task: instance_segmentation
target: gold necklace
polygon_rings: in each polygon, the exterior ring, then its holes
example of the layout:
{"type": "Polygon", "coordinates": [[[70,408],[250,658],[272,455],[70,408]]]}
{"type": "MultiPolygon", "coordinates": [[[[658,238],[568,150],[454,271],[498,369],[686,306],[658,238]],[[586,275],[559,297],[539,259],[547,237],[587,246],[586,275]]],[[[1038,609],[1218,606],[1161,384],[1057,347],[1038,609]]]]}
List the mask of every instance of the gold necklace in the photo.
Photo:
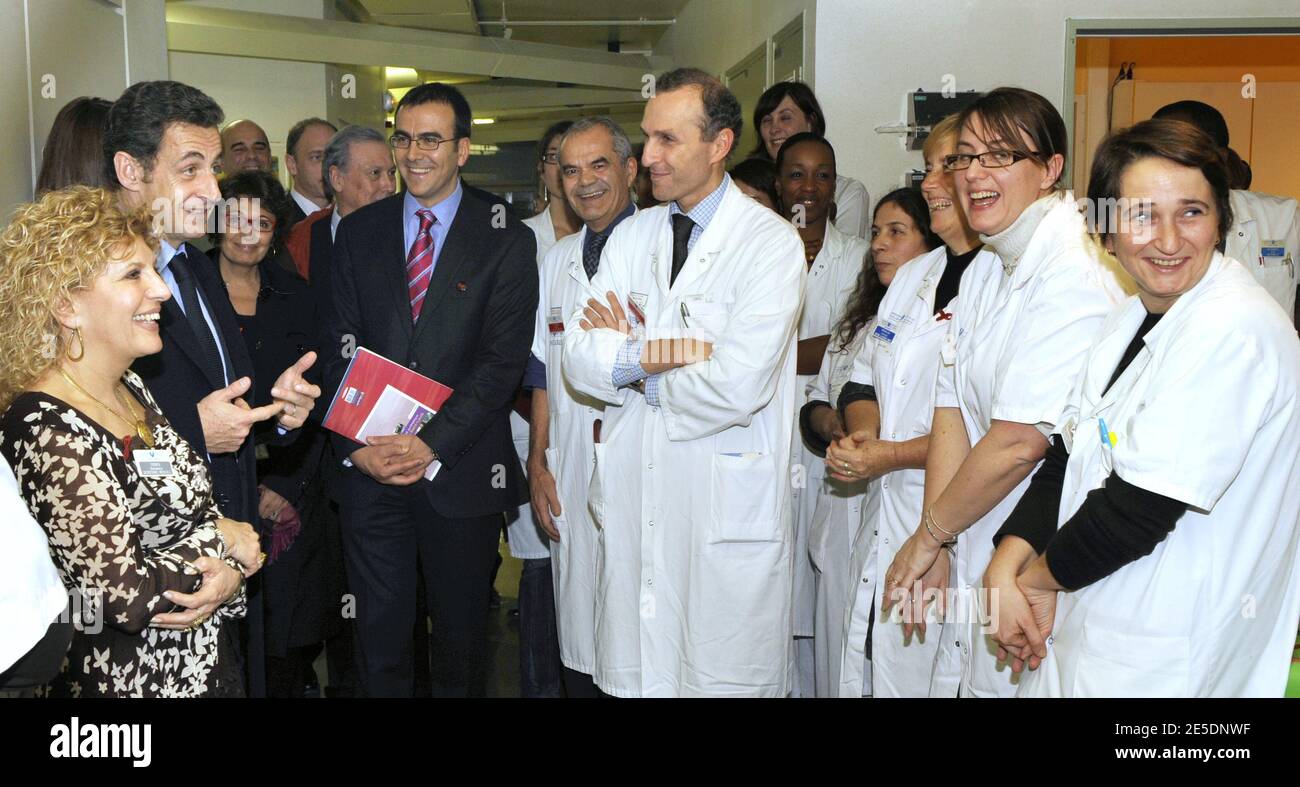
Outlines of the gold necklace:
{"type": "Polygon", "coordinates": [[[131,418],[126,417],[94,396],[80,385],[60,365],[59,370],[61,375],[78,391],[133,428],[137,436],[143,441],[147,448],[153,449],[155,442],[153,431],[143,419],[135,417],[135,411],[122,397],[121,393],[115,385],[114,393],[119,403],[125,407],[131,414],[131,418]]]}

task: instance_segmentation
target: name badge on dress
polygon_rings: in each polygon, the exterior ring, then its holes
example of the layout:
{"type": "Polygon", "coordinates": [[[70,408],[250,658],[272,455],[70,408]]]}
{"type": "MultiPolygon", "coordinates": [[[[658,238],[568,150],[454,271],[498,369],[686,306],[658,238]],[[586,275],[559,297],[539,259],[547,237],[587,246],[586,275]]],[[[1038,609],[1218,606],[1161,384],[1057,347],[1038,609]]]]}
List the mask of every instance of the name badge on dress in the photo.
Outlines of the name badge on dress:
{"type": "Polygon", "coordinates": [[[132,452],[132,459],[139,474],[144,477],[171,477],[175,472],[170,451],[163,449],[146,450],[138,449],[132,452]]]}

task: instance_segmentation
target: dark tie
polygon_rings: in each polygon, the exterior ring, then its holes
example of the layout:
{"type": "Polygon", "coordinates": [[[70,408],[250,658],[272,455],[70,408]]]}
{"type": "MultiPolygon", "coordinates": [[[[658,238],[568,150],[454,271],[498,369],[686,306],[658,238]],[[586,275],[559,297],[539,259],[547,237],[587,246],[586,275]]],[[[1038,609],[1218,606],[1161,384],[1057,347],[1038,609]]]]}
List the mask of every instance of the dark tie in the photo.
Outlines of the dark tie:
{"type": "Polygon", "coordinates": [[[601,253],[610,233],[591,233],[584,242],[583,259],[583,266],[589,280],[593,279],[599,268],[601,253]]]}
{"type": "Polygon", "coordinates": [[[670,277],[670,288],[675,281],[687,258],[689,243],[692,231],[695,226],[695,222],[685,214],[679,213],[672,215],[673,234],[674,240],[672,265],[670,277]]]}
{"type": "Polygon", "coordinates": [[[203,315],[201,301],[196,286],[192,269],[184,246],[182,246],[171,259],[169,266],[175,279],[184,304],[182,310],[198,342],[205,371],[212,379],[227,382],[223,371],[220,350],[209,326],[203,315]]]}
{"type": "Polygon", "coordinates": [[[434,243],[431,228],[436,220],[431,210],[425,209],[416,211],[420,223],[417,235],[409,251],[406,270],[408,285],[408,294],[413,322],[418,320],[427,291],[433,268],[434,243]]]}

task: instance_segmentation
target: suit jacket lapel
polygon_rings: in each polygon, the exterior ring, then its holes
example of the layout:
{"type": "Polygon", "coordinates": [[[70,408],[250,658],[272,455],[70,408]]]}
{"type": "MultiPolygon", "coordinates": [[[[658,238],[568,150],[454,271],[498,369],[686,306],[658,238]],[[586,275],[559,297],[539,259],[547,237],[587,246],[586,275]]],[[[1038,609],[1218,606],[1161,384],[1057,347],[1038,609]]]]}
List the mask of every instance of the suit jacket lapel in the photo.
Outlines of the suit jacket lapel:
{"type": "MultiPolygon", "coordinates": [[[[253,373],[252,363],[235,316],[234,309],[216,266],[208,256],[189,246],[188,254],[196,280],[196,284],[207,303],[209,314],[216,329],[220,335],[215,337],[224,350],[229,366],[227,373],[231,382],[253,373]]],[[[220,383],[217,387],[224,387],[225,383],[220,383]]]]}
{"type": "MultiPolygon", "coordinates": [[[[474,225],[484,219],[478,210],[478,201],[466,190],[462,196],[461,202],[451,226],[442,239],[443,248],[439,253],[436,249],[437,262],[432,273],[421,311],[421,319],[414,329],[416,340],[423,332],[423,327],[429,323],[427,316],[435,312],[465,265],[471,252],[469,236],[480,228],[474,225]]],[[[406,310],[409,315],[409,299],[406,310]]]]}
{"type": "Polygon", "coordinates": [[[207,366],[202,360],[203,355],[197,339],[184,314],[178,305],[174,297],[163,302],[160,320],[164,341],[174,343],[182,352],[202,373],[214,390],[224,387],[224,383],[211,377],[208,373],[207,366]]]}
{"type": "Polygon", "coordinates": [[[376,267],[384,269],[376,273],[388,279],[388,286],[402,320],[398,320],[409,340],[414,330],[412,321],[406,274],[406,257],[407,253],[404,235],[404,213],[403,209],[405,193],[400,191],[391,201],[391,213],[381,218],[376,260],[376,267]],[[383,260],[395,259],[395,264],[390,265],[383,260]]]}

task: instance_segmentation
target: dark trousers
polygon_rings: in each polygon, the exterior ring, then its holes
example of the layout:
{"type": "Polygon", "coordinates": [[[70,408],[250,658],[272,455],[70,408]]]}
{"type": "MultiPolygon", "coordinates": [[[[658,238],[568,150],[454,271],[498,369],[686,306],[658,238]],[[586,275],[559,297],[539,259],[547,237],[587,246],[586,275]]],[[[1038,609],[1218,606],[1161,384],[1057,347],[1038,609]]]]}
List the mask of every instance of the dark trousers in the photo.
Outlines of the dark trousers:
{"type": "Polygon", "coordinates": [[[594,682],[593,676],[563,666],[563,682],[566,698],[590,699],[602,698],[610,696],[601,691],[594,682]]]}
{"type": "Polygon", "coordinates": [[[561,696],[561,667],[556,619],[554,588],[550,558],[524,559],[519,588],[520,676],[520,690],[522,698],[557,698],[561,696]]]}
{"type": "Polygon", "coordinates": [[[361,503],[345,502],[341,505],[343,539],[349,585],[357,600],[356,634],[360,659],[358,666],[363,691],[370,697],[412,697],[414,690],[412,657],[418,570],[422,570],[431,622],[431,686],[433,697],[483,696],[485,690],[488,595],[486,591],[496,554],[502,514],[462,519],[445,518],[433,511],[421,482],[409,487],[386,487],[372,499],[361,503]]]}

